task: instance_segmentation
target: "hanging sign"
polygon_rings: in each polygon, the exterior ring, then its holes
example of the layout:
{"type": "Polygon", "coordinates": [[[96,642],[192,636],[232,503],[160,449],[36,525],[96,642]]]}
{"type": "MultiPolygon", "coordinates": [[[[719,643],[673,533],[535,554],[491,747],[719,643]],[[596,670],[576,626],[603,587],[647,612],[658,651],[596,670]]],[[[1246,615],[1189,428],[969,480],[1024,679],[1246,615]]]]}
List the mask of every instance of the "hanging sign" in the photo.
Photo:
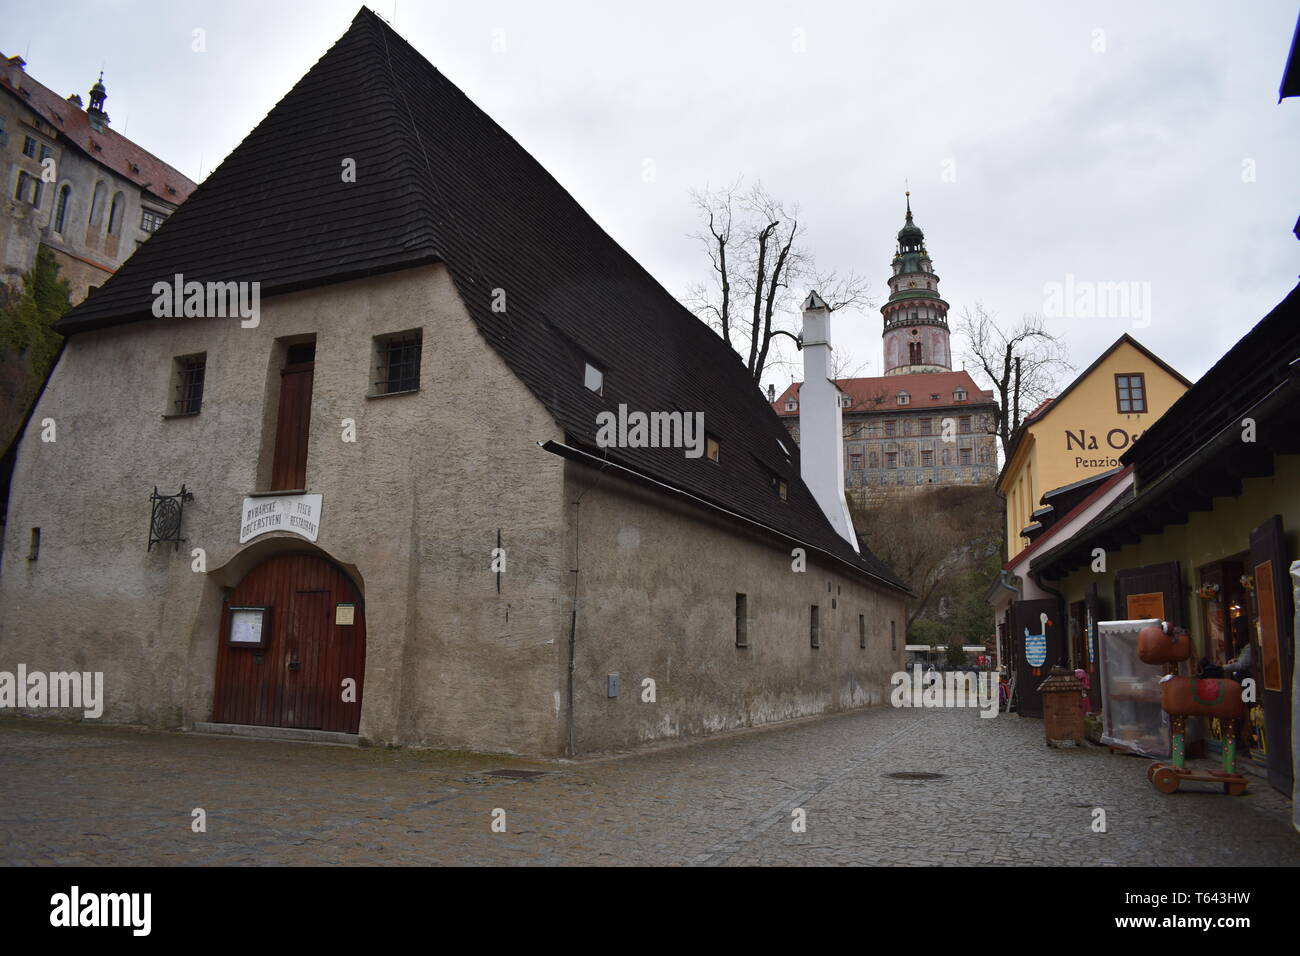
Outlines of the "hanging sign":
{"type": "Polygon", "coordinates": [[[1155,619],[1159,621],[1165,620],[1164,596],[1163,592],[1150,592],[1146,593],[1128,595],[1126,605],[1128,618],[1134,620],[1155,619]]]}
{"type": "Polygon", "coordinates": [[[313,542],[317,541],[322,505],[322,494],[305,494],[267,497],[246,497],[243,502],[239,539],[241,544],[267,532],[280,531],[295,534],[313,542]]]}
{"type": "Polygon", "coordinates": [[[1274,578],[1271,560],[1255,565],[1255,580],[1258,611],[1258,637],[1265,690],[1281,692],[1283,688],[1275,600],[1273,588],[1274,578]]]}
{"type": "Polygon", "coordinates": [[[1042,667],[1047,655],[1046,638],[1047,614],[1040,614],[1041,633],[1034,635],[1029,634],[1028,628],[1024,628],[1025,653],[1027,663],[1034,668],[1042,667]]]}

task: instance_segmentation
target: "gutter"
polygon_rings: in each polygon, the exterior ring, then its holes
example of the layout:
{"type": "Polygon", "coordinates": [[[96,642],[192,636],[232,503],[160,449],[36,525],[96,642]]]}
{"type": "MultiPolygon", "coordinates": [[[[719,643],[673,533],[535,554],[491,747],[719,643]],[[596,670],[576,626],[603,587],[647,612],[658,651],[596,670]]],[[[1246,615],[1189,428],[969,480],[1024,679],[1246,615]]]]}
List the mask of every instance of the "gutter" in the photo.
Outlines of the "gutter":
{"type": "Polygon", "coordinates": [[[686,500],[695,505],[783,539],[807,551],[815,553],[850,570],[856,574],[871,579],[874,583],[909,597],[917,596],[909,587],[889,581],[870,571],[820,547],[808,543],[763,523],[722,507],[696,495],[660,481],[633,469],[566,444],[552,440],[537,443],[540,448],[558,456],[615,473],[628,480],[686,500]]]}
{"type": "Polygon", "coordinates": [[[1000,569],[993,583],[986,592],[985,597],[986,603],[992,603],[993,596],[999,587],[1004,588],[1013,594],[1015,600],[1019,600],[1022,595],[1022,589],[1012,584],[1013,576],[1005,569],[1000,569]]]}

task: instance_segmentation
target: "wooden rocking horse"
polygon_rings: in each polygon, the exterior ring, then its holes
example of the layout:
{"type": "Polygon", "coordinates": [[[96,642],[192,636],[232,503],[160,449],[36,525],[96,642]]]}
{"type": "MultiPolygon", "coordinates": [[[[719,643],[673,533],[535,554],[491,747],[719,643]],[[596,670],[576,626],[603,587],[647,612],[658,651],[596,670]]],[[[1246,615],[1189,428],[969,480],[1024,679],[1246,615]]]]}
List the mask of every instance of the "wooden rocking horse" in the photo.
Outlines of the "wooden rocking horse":
{"type": "Polygon", "coordinates": [[[1174,793],[1185,780],[1220,783],[1225,794],[1239,795],[1247,790],[1247,778],[1236,771],[1236,751],[1238,730],[1245,713],[1241,684],[1234,680],[1177,676],[1177,663],[1191,658],[1192,650],[1188,631],[1163,622],[1142,628],[1138,635],[1138,656],[1144,663],[1169,665],[1170,672],[1161,680],[1161,702],[1163,710],[1170,715],[1172,727],[1172,763],[1155,762],[1147,769],[1148,780],[1162,793],[1174,793]],[[1222,771],[1195,771],[1185,767],[1185,723],[1188,716],[1218,717],[1223,725],[1222,771]]]}

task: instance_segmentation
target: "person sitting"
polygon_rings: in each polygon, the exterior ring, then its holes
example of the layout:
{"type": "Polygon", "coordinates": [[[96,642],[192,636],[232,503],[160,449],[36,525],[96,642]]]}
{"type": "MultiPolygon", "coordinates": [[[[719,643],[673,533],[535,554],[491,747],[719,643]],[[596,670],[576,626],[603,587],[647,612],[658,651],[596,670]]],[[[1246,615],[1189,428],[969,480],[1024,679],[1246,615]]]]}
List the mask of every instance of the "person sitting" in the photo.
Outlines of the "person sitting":
{"type": "Polygon", "coordinates": [[[1223,668],[1224,673],[1231,679],[1240,682],[1246,677],[1251,676],[1253,669],[1253,661],[1252,646],[1248,641],[1241,650],[1237,658],[1228,662],[1223,668]]]}

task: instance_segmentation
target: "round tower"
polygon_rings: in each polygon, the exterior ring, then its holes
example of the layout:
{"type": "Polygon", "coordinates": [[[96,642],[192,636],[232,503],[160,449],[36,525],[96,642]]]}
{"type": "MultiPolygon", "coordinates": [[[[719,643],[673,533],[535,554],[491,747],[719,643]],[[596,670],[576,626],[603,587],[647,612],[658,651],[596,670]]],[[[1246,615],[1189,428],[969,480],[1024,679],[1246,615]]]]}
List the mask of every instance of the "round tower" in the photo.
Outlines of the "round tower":
{"type": "Polygon", "coordinates": [[[897,249],[892,264],[893,273],[889,280],[890,296],[881,309],[884,322],[884,367],[886,375],[952,371],[947,319],[948,303],[939,297],[937,276],[925,246],[923,231],[913,221],[909,190],[907,197],[906,222],[897,235],[897,249]]]}

